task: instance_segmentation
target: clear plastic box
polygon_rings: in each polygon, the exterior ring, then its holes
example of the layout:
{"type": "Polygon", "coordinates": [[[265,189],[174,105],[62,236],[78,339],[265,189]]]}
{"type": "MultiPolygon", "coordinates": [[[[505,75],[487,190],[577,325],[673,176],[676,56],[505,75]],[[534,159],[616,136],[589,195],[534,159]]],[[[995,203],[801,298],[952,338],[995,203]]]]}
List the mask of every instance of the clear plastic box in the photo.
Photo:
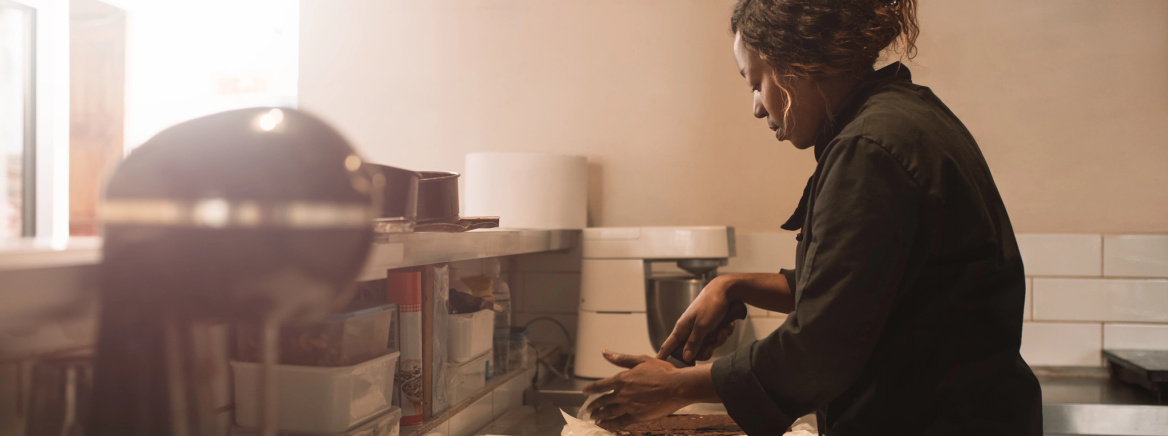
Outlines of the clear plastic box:
{"type": "MultiPolygon", "coordinates": [[[[322,323],[284,326],[280,329],[278,363],[292,365],[333,366],[349,366],[383,355],[389,348],[389,340],[396,306],[392,303],[359,301],[353,303],[342,312],[331,316],[328,320],[322,323]]],[[[237,358],[242,361],[257,362],[261,360],[259,343],[260,335],[258,329],[246,326],[237,326],[237,358]]]]}
{"type": "MultiPolygon", "coordinates": [[[[287,432],[283,431],[277,432],[277,436],[399,436],[400,430],[401,409],[393,406],[390,410],[344,432],[332,433],[309,433],[287,432]]],[[[259,436],[261,430],[236,426],[231,430],[231,436],[259,436]]]]}
{"type": "Polygon", "coordinates": [[[461,363],[449,363],[444,366],[444,371],[447,382],[447,393],[450,406],[454,407],[473,396],[485,388],[491,355],[490,349],[487,352],[469,361],[461,363]]]}
{"type": "MultiPolygon", "coordinates": [[[[277,408],[276,426],[280,431],[308,433],[337,433],[346,431],[358,424],[390,409],[399,352],[392,351],[386,355],[356,365],[344,367],[324,367],[289,365],[274,365],[277,408]]],[[[261,372],[259,363],[232,361],[236,421],[241,427],[256,428],[260,426],[261,418],[257,391],[261,372]]]]}
{"type": "Polygon", "coordinates": [[[458,363],[467,362],[491,351],[493,342],[495,313],[490,310],[482,310],[477,312],[466,314],[448,314],[448,321],[449,333],[447,348],[449,362],[458,363]]]}
{"type": "Polygon", "coordinates": [[[519,370],[525,366],[528,360],[528,348],[527,337],[531,332],[530,326],[513,326],[510,330],[508,356],[508,370],[511,371],[519,370]]]}

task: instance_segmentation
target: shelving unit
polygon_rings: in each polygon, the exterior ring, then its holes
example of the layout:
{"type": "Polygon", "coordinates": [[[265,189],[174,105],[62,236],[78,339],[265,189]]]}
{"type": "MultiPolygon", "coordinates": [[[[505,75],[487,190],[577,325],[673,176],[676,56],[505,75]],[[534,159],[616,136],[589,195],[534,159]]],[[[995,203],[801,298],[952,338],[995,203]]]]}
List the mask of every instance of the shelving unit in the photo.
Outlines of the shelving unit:
{"type": "Polygon", "coordinates": [[[582,234],[577,230],[488,229],[461,233],[404,233],[384,234],[376,236],[369,256],[357,280],[364,281],[385,278],[385,270],[466,260],[570,249],[576,246],[582,234]]]}
{"type": "MultiPolygon", "coordinates": [[[[19,320],[24,323],[43,315],[60,312],[63,307],[69,307],[93,298],[101,261],[101,238],[72,238],[59,241],[28,239],[0,243],[0,320],[19,320]]],[[[461,233],[401,233],[376,235],[368,257],[357,279],[363,281],[385,278],[386,270],[447,262],[570,249],[580,242],[581,231],[574,230],[487,229],[461,233]]]]}
{"type": "Polygon", "coordinates": [[[526,375],[530,375],[533,367],[529,365],[525,367],[491,379],[482,390],[471,397],[445,411],[441,414],[418,426],[410,427],[403,427],[399,436],[420,436],[425,435],[441,427],[473,404],[515,379],[526,375]]]}

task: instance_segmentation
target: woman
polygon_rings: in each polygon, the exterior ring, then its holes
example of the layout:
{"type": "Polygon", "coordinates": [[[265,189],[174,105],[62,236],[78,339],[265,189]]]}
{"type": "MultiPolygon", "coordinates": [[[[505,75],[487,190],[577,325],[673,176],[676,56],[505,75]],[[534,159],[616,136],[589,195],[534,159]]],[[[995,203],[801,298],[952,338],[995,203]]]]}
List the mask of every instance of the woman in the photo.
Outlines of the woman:
{"type": "MultiPolygon", "coordinates": [[[[711,281],[680,319],[657,357],[604,354],[611,362],[630,369],[586,387],[585,392],[611,392],[589,406],[602,425],[613,427],[663,416],[696,402],[723,402],[732,418],[750,435],[781,434],[796,417],[815,411],[822,431],[833,436],[861,434],[1041,434],[1041,402],[1038,381],[1019,354],[1024,298],[1023,267],[1009,219],[986,163],[970,132],[929,89],[912,83],[908,68],[898,63],[872,71],[881,51],[893,45],[911,57],[917,32],[915,0],[739,0],[731,19],[736,61],[754,96],[754,116],[766,119],[777,139],[814,152],[818,164],[794,213],[782,228],[800,230],[795,269],[777,274],[728,274],[711,281]],[[767,337],[711,364],[678,370],[661,359],[683,345],[685,358],[708,359],[714,347],[699,349],[699,341],[723,316],[730,301],[736,300],[771,311],[790,313],[784,324],[767,337]]],[[[718,336],[724,342],[729,329],[718,336]]]]}

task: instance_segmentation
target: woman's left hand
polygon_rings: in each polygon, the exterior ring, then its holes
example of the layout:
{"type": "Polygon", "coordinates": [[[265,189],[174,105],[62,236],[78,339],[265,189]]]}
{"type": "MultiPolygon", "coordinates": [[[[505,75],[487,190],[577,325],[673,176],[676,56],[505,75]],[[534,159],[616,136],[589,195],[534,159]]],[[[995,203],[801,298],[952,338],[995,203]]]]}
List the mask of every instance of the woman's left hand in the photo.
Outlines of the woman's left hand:
{"type": "Polygon", "coordinates": [[[614,364],[629,369],[614,376],[592,383],[584,388],[584,393],[590,394],[614,391],[595,400],[588,407],[591,417],[606,429],[622,428],[635,422],[666,416],[679,409],[693,403],[686,394],[689,390],[686,385],[688,377],[683,376],[682,372],[669,363],[646,355],[637,356],[616,353],[606,350],[603,354],[605,358],[614,364]]]}

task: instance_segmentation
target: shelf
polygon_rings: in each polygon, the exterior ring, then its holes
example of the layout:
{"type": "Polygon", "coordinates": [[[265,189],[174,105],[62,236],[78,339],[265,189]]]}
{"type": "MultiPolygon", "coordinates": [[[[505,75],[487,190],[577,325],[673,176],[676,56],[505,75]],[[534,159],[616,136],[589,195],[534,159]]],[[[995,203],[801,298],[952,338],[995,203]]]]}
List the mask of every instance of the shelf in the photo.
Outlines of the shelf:
{"type": "Polygon", "coordinates": [[[386,270],[439,263],[569,249],[575,247],[580,238],[580,230],[485,229],[462,233],[399,233],[377,235],[372,250],[357,280],[364,281],[385,278],[386,270]]]}
{"type": "MultiPolygon", "coordinates": [[[[101,257],[101,238],[69,238],[62,240],[21,239],[0,242],[0,327],[6,327],[9,321],[27,322],[92,299],[95,292],[101,257]]],[[[579,243],[581,231],[574,230],[485,229],[462,233],[404,233],[376,235],[366,262],[356,280],[362,281],[386,278],[386,270],[438,263],[570,249],[579,243]]]]}
{"type": "Polygon", "coordinates": [[[504,375],[495,377],[490,380],[483,389],[471,397],[456,405],[418,426],[406,427],[402,427],[400,431],[400,436],[418,436],[425,435],[438,428],[443,424],[447,422],[476,402],[491,394],[496,390],[514,379],[525,375],[530,376],[534,366],[525,366],[524,368],[510,372],[504,375]]]}
{"type": "Polygon", "coordinates": [[[101,262],[101,237],[73,237],[60,239],[44,238],[27,238],[0,240],[0,272],[77,266],[82,265],[95,265],[101,262]]]}

